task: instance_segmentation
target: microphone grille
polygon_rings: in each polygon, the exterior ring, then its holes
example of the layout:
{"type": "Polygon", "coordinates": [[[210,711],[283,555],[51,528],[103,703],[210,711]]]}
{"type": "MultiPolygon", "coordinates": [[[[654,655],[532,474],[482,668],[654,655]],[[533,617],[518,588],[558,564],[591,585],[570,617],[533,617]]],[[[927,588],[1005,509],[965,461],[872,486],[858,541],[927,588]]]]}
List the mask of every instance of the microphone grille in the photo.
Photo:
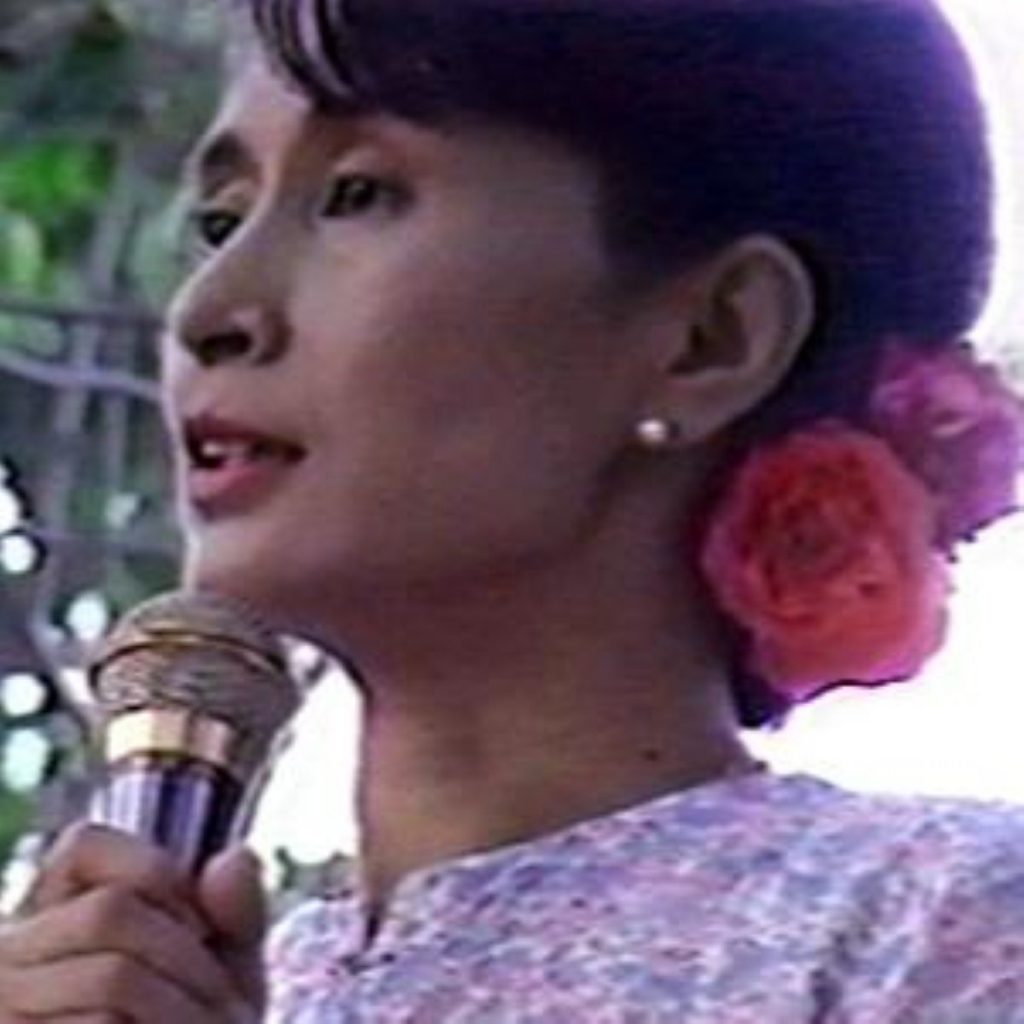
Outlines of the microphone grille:
{"type": "Polygon", "coordinates": [[[275,735],[297,709],[300,702],[299,688],[289,674],[284,648],[277,634],[244,606],[206,591],[175,591],[157,596],[131,609],[100,644],[89,672],[90,685],[106,722],[129,711],[164,708],[185,709],[227,723],[238,737],[231,768],[243,778],[250,778],[267,755],[275,735]]]}

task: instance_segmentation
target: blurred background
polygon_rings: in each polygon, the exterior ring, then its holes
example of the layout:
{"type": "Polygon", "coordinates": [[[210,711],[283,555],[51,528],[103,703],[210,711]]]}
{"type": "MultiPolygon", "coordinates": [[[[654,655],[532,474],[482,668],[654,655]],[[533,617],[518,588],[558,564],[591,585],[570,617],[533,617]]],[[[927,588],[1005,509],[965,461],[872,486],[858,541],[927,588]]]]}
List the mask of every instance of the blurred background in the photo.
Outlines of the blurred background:
{"type": "MultiPolygon", "coordinates": [[[[82,669],[85,651],[119,614],[144,597],[175,584],[178,550],[157,399],[155,345],[161,311],[186,266],[184,198],[177,187],[181,161],[213,110],[219,86],[222,32],[217,3],[176,0],[3,0],[0,4],[0,868],[0,909],[14,902],[38,853],[54,833],[80,813],[95,768],[88,740],[90,712],[82,669]]],[[[278,882],[292,888],[309,875],[272,842],[267,848],[278,882]]],[[[315,653],[298,651],[298,672],[312,686],[326,666],[315,653]]]]}
{"type": "MultiPolygon", "coordinates": [[[[174,584],[178,549],[154,381],[154,342],[164,304],[184,270],[184,200],[177,190],[180,161],[214,107],[219,81],[222,32],[213,3],[170,0],[3,0],[0,9],[0,867],[0,910],[14,903],[47,839],[79,813],[94,768],[87,740],[90,714],[81,667],[85,651],[119,613],[144,597],[174,584]]],[[[781,733],[751,740],[780,770],[810,770],[855,787],[980,796],[1024,801],[1024,647],[1019,626],[1024,600],[1024,523],[1007,522],[967,553],[961,566],[953,641],[919,683],[880,694],[838,694],[799,714],[781,733]]],[[[344,678],[317,651],[295,650],[296,668],[310,697],[263,800],[253,835],[285,900],[326,883],[355,845],[351,798],[356,740],[355,700],[344,678]]],[[[978,340],[1024,381],[1024,218],[1024,82],[1024,7],[1019,0],[943,0],[976,56],[990,108],[1000,169],[999,279],[978,340]]]]}

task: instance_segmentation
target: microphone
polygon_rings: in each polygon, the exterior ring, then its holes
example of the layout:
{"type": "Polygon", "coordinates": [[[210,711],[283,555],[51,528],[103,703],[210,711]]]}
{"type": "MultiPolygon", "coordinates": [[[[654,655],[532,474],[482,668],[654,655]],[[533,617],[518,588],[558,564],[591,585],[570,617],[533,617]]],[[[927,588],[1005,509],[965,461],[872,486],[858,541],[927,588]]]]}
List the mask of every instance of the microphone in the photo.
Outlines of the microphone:
{"type": "Polygon", "coordinates": [[[288,673],[284,650],[277,635],[244,609],[211,593],[176,591],[153,598],[130,611],[101,644],[87,674],[99,711],[99,737],[105,769],[103,781],[92,798],[88,820],[125,831],[165,848],[191,873],[198,873],[211,857],[240,837],[248,819],[247,808],[259,787],[255,783],[270,753],[275,736],[299,707],[299,688],[288,673]]]}

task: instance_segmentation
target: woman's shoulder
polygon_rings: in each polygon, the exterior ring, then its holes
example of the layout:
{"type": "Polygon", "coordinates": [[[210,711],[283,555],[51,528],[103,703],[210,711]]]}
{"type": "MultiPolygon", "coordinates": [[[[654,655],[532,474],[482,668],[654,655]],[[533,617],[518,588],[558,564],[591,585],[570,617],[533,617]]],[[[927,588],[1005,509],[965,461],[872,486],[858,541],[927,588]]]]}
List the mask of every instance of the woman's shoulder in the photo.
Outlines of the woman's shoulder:
{"type": "Polygon", "coordinates": [[[856,851],[866,858],[904,858],[919,855],[933,862],[990,859],[995,849],[1019,849],[1024,835],[1024,805],[975,799],[884,794],[855,791],[807,774],[766,773],[724,780],[658,800],[606,821],[615,828],[596,823],[613,843],[631,832],[660,837],[665,850],[708,850],[713,844],[716,855],[761,853],[766,846],[798,858],[807,857],[820,864],[856,851]],[[707,836],[713,843],[694,842],[707,836]]]}
{"type": "Polygon", "coordinates": [[[736,785],[726,784],[665,807],[661,843],[652,859],[629,863],[618,887],[627,913],[642,907],[647,918],[658,918],[663,939],[687,945],[697,936],[711,974],[726,970],[737,956],[756,956],[805,976],[824,1003],[842,1011],[836,1019],[889,1020],[894,1007],[906,1008],[910,1019],[953,1024],[969,1020],[1024,1021],[1024,807],[977,800],[865,794],[851,791],[812,777],[766,775],[736,785]],[[697,844],[694,823],[704,826],[705,842],[697,844]]]}
{"type": "Polygon", "coordinates": [[[749,878],[759,864],[765,872],[856,879],[884,873],[890,881],[902,876],[913,886],[971,883],[1005,875],[1024,876],[1024,806],[976,799],[915,796],[857,792],[806,774],[780,775],[765,773],[761,777],[719,786],[662,808],[663,851],[669,861],[692,857],[719,868],[733,864],[749,878]],[[693,841],[702,831],[712,842],[696,845],[693,841]]]}
{"type": "Polygon", "coordinates": [[[809,793],[811,814],[796,814],[807,832],[794,835],[785,870],[790,879],[806,878],[810,872],[833,894],[828,964],[843,1007],[852,1019],[877,1019],[895,1005],[937,1024],[967,1020],[1024,1020],[1024,808],[1012,804],[969,799],[866,795],[806,780],[791,784],[781,783],[781,792],[809,793]]]}
{"type": "Polygon", "coordinates": [[[653,808],[653,812],[623,845],[614,872],[616,883],[612,888],[628,903],[634,898],[650,905],[652,890],[668,918],[683,911],[706,915],[709,928],[722,921],[771,922],[771,931],[795,941],[830,942],[837,931],[881,935],[890,928],[921,928],[942,920],[946,908],[954,905],[985,928],[1001,921],[1024,937],[1024,807],[978,800],[856,793],[808,775],[769,775],[711,787],[653,808]]]}
{"type": "Polygon", "coordinates": [[[1024,806],[978,799],[860,794],[834,789],[824,802],[833,806],[835,812],[823,816],[818,826],[819,837],[797,845],[805,860],[820,854],[831,868],[848,862],[847,873],[862,892],[883,891],[888,902],[918,920],[923,935],[930,930],[946,930],[948,940],[953,940],[957,928],[977,930],[979,940],[984,934],[1015,933],[1020,954],[1024,952],[1024,869],[1024,806]]]}
{"type": "Polygon", "coordinates": [[[917,796],[855,792],[809,776],[775,776],[765,784],[765,823],[773,821],[781,837],[789,836],[794,857],[835,866],[836,862],[849,862],[855,852],[865,865],[878,864],[895,871],[900,865],[934,874],[972,874],[982,865],[1001,865],[1008,870],[1024,869],[1024,806],[1003,802],[964,798],[917,796]]]}

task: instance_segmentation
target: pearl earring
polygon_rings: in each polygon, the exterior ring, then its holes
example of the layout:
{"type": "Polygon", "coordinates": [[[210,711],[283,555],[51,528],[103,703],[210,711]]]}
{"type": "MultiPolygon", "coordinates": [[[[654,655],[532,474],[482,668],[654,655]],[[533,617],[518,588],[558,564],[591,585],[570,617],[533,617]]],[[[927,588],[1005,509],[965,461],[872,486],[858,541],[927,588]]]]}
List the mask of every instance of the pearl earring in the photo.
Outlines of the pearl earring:
{"type": "Polygon", "coordinates": [[[680,432],[677,424],[662,418],[651,417],[644,419],[637,424],[636,435],[639,442],[643,447],[653,451],[661,451],[670,446],[678,437],[680,432]]]}

